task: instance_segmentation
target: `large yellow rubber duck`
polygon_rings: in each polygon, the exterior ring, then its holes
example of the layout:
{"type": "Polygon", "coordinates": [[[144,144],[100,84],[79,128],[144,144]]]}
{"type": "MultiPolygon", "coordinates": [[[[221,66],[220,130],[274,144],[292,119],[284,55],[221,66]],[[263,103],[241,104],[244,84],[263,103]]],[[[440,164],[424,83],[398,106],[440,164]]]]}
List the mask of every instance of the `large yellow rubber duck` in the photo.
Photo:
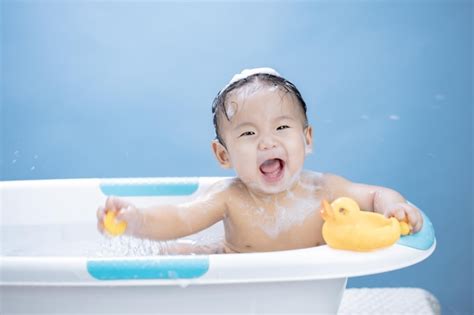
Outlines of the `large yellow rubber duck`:
{"type": "Polygon", "coordinates": [[[389,246],[397,242],[401,235],[409,234],[410,228],[406,222],[400,222],[395,218],[386,218],[381,214],[365,211],[361,211],[357,203],[351,199],[346,197],[342,197],[337,199],[330,204],[325,200],[322,201],[321,217],[325,220],[322,231],[323,237],[329,246],[338,249],[358,251],[369,251],[389,246]]]}
{"type": "Polygon", "coordinates": [[[107,211],[103,221],[104,227],[107,232],[111,235],[114,236],[118,236],[124,233],[126,229],[127,225],[126,222],[122,221],[118,221],[116,218],[116,213],[113,211],[107,211]]]}

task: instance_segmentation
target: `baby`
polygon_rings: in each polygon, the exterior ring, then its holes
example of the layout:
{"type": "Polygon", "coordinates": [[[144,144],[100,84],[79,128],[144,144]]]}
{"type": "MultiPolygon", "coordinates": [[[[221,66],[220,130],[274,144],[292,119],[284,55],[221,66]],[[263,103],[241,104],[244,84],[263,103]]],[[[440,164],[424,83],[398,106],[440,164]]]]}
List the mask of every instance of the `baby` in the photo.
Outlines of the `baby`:
{"type": "Polygon", "coordinates": [[[211,144],[213,152],[219,164],[224,168],[234,168],[237,177],[215,182],[206,193],[189,203],[154,207],[141,209],[124,200],[112,197],[108,198],[104,207],[100,207],[97,213],[99,231],[104,232],[103,219],[106,210],[117,211],[117,218],[127,222],[126,234],[141,238],[160,240],[172,240],[198,232],[222,220],[225,228],[225,240],[213,250],[217,252],[234,253],[272,251],[305,248],[325,244],[321,233],[323,221],[320,215],[321,200],[325,199],[330,202],[339,197],[344,196],[354,199],[363,210],[378,212],[388,217],[393,216],[400,220],[407,220],[413,232],[420,231],[423,222],[420,211],[411,205],[397,192],[387,188],[351,182],[345,178],[332,174],[303,171],[305,156],[311,152],[313,140],[312,127],[308,124],[305,102],[295,86],[271,68],[259,68],[244,71],[236,76],[217,94],[212,108],[216,137],[211,144]]]}

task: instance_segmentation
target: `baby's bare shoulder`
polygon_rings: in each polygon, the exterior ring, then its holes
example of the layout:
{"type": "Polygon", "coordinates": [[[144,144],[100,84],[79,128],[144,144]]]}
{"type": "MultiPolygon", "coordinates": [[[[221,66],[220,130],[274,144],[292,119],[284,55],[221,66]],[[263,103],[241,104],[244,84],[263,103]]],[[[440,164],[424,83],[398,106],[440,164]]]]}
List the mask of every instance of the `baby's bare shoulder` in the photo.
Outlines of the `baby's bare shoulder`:
{"type": "Polygon", "coordinates": [[[344,178],[338,175],[331,173],[314,172],[310,171],[306,171],[302,176],[302,182],[310,183],[315,186],[319,188],[319,190],[325,197],[329,198],[335,193],[341,189],[341,187],[345,187],[349,182],[344,178]]]}
{"type": "Polygon", "coordinates": [[[341,176],[333,173],[316,173],[315,171],[313,176],[318,182],[322,184],[331,186],[332,185],[336,185],[340,183],[341,182],[346,182],[347,180],[341,176]]]}
{"type": "Polygon", "coordinates": [[[210,184],[206,191],[206,193],[211,194],[218,194],[220,193],[229,191],[234,183],[232,183],[236,180],[233,178],[223,178],[225,179],[220,179],[210,184]]]}
{"type": "Polygon", "coordinates": [[[207,182],[205,186],[203,184],[202,190],[197,194],[196,198],[189,202],[184,204],[189,207],[190,205],[199,207],[203,207],[203,203],[207,208],[210,205],[216,206],[215,207],[224,209],[229,207],[229,201],[233,199],[232,197],[235,196],[236,186],[238,183],[235,178],[226,178],[220,179],[211,182],[207,182]]]}
{"type": "Polygon", "coordinates": [[[311,185],[320,186],[324,183],[326,174],[318,172],[305,170],[301,173],[300,182],[304,184],[311,185]]]}
{"type": "Polygon", "coordinates": [[[236,178],[225,178],[215,182],[210,185],[206,192],[207,195],[224,195],[228,196],[231,195],[236,194],[241,191],[245,188],[244,185],[240,179],[236,178]]]}

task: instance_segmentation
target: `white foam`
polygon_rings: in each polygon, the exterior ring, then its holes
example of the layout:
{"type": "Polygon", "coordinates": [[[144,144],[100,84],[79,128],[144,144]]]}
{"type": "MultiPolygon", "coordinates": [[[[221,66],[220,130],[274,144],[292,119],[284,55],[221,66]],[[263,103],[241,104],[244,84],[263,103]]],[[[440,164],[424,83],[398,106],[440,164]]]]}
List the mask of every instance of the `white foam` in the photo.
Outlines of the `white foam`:
{"type": "Polygon", "coordinates": [[[281,77],[281,75],[275,70],[271,68],[267,67],[262,67],[260,68],[244,69],[239,73],[234,75],[227,85],[223,88],[222,87],[221,92],[223,91],[229,86],[233,83],[237,81],[258,73],[266,74],[270,74],[272,75],[281,77]]]}
{"type": "Polygon", "coordinates": [[[234,116],[237,110],[237,104],[238,103],[232,102],[226,106],[226,114],[229,120],[234,116]]]}
{"type": "Polygon", "coordinates": [[[321,202],[315,197],[307,197],[301,198],[292,196],[292,200],[291,205],[282,205],[278,203],[275,204],[275,212],[272,214],[258,212],[262,219],[258,223],[260,228],[270,237],[275,239],[283,232],[287,231],[296,225],[301,225],[310,216],[314,214],[317,209],[317,205],[321,202]]]}
{"type": "MultiPolygon", "coordinates": [[[[262,199],[269,209],[273,205],[275,210],[274,213],[267,213],[263,207],[255,208],[255,213],[261,219],[254,222],[271,238],[277,238],[281,233],[290,230],[293,226],[303,224],[306,219],[317,211],[320,203],[320,201],[316,196],[316,192],[322,188],[320,186],[301,180],[300,174],[298,172],[298,186],[307,191],[303,197],[296,195],[294,191],[288,190],[286,193],[286,201],[288,201],[286,205],[282,205],[274,198],[266,199],[262,199]]],[[[314,173],[313,176],[321,176],[321,173],[314,173]]]]}
{"type": "Polygon", "coordinates": [[[273,92],[277,91],[279,87],[277,86],[279,85],[272,85],[274,86],[270,86],[268,89],[268,91],[273,92]]]}

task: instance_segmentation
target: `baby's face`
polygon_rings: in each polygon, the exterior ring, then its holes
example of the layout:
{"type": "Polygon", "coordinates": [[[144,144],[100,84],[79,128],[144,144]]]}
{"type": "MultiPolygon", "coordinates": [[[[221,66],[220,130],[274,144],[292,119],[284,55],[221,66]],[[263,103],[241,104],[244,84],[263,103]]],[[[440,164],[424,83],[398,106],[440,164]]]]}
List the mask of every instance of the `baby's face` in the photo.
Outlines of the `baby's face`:
{"type": "Polygon", "coordinates": [[[288,190],[294,185],[302,170],[306,153],[310,151],[312,143],[311,127],[304,128],[304,114],[297,101],[290,93],[285,93],[278,88],[262,86],[252,91],[245,90],[241,94],[238,90],[233,95],[229,95],[226,108],[229,119],[221,118],[221,131],[226,145],[230,166],[234,168],[238,176],[248,187],[256,192],[266,194],[274,194],[288,190]]]}

